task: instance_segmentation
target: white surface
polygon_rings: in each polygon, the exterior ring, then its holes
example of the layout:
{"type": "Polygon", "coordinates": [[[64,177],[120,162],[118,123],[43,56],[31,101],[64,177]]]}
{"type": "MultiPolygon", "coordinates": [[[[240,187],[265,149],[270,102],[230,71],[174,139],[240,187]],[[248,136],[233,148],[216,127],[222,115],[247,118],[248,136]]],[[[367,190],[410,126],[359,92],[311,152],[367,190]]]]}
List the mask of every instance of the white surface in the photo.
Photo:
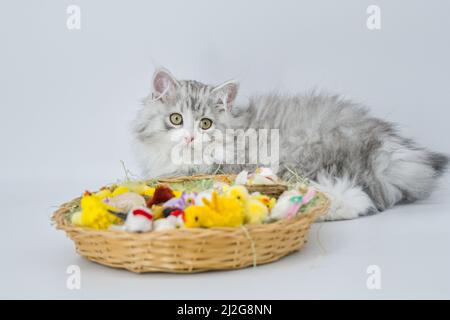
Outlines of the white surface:
{"type": "Polygon", "coordinates": [[[55,231],[48,220],[55,204],[76,196],[83,187],[83,183],[59,182],[44,188],[35,187],[34,183],[11,185],[0,191],[5,197],[2,206],[3,211],[9,213],[2,218],[3,230],[0,235],[1,255],[0,298],[65,298],[70,299],[91,298],[182,299],[248,299],[373,298],[450,298],[450,261],[449,257],[450,235],[450,179],[446,179],[441,190],[428,200],[411,205],[399,206],[384,213],[356,220],[315,224],[310,234],[309,242],[303,250],[272,264],[241,270],[188,275],[150,274],[137,275],[124,270],[116,270],[87,261],[76,254],[72,242],[60,231],[55,231]],[[378,265],[381,269],[382,290],[369,290],[366,286],[367,275],[366,270],[369,265],[378,265]],[[81,269],[81,290],[69,290],[66,286],[67,277],[66,270],[69,265],[78,265],[81,269]],[[26,202],[18,204],[23,198],[17,191],[32,191],[27,193],[26,202]],[[21,219],[27,217],[26,223],[21,219]]]}
{"type": "Polygon", "coordinates": [[[11,0],[2,2],[0,13],[0,151],[1,228],[0,235],[0,297],[17,298],[386,298],[449,298],[450,178],[446,177],[442,188],[425,202],[399,207],[382,214],[353,221],[327,223],[313,226],[310,242],[303,251],[272,264],[255,269],[181,276],[160,274],[137,275],[96,265],[76,256],[71,242],[50,226],[49,218],[54,206],[78,195],[85,189],[93,189],[122,177],[121,159],[133,172],[137,171],[130,153],[129,123],[139,106],[139,100],[148,94],[154,61],[165,66],[181,79],[191,78],[216,84],[233,77],[241,80],[240,101],[252,93],[276,90],[283,92],[302,92],[315,86],[344,94],[370,106],[373,114],[398,123],[403,134],[434,150],[449,153],[448,124],[450,113],[448,86],[450,82],[449,1],[328,0],[306,1],[291,0],[223,1],[191,0],[165,1],[11,0]],[[73,292],[66,288],[66,267],[72,264],[80,265],[82,272],[82,290],[73,292]],[[366,267],[372,264],[380,265],[382,272],[382,291],[371,291],[366,288],[366,267]],[[366,28],[367,7],[373,3],[381,6],[382,30],[371,31],[366,28]],[[66,9],[69,4],[79,5],[81,10],[81,31],[69,31],[66,27],[66,9]],[[323,248],[317,243],[318,232],[323,248]]]}

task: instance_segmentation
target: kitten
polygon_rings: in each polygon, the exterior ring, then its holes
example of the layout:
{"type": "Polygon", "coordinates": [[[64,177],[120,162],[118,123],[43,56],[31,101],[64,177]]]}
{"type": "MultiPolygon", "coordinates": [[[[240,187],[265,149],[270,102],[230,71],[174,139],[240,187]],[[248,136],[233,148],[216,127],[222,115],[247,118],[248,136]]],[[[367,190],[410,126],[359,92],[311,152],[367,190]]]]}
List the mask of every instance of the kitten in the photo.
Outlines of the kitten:
{"type": "MultiPolygon", "coordinates": [[[[217,86],[206,85],[196,81],[179,81],[164,68],[154,73],[152,94],[144,100],[144,105],[134,121],[133,127],[138,158],[146,177],[190,174],[198,172],[210,173],[217,169],[217,164],[221,162],[224,172],[238,172],[244,168],[255,168],[256,164],[224,164],[225,154],[212,154],[210,162],[193,164],[181,161],[174,151],[175,145],[183,151],[188,151],[199,145],[204,148],[236,142],[236,138],[225,129],[279,129],[279,175],[287,179],[293,171],[300,173],[311,180],[332,198],[332,208],[323,220],[350,219],[384,210],[401,201],[411,201],[426,198],[436,186],[437,178],[443,174],[449,160],[446,155],[429,151],[415,144],[412,140],[400,137],[391,123],[371,117],[365,108],[338,96],[320,93],[290,96],[264,95],[251,98],[248,105],[238,107],[233,105],[238,91],[238,84],[232,80],[217,86]],[[213,135],[216,131],[224,134],[218,138],[213,135]]],[[[249,152],[247,145],[234,150],[234,155],[249,152]]]]}

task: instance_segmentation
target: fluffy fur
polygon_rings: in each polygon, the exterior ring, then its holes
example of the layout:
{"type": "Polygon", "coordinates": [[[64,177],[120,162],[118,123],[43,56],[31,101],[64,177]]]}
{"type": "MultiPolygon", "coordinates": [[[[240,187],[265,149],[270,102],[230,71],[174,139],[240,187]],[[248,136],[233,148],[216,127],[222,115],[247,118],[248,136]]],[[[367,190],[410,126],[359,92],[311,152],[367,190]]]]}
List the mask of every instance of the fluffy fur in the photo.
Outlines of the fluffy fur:
{"type": "MultiPolygon", "coordinates": [[[[231,81],[218,86],[205,85],[196,81],[178,81],[167,70],[157,70],[154,76],[152,94],[144,101],[144,105],[136,118],[133,128],[140,162],[145,176],[189,174],[196,172],[213,172],[217,167],[215,163],[177,164],[171,160],[171,151],[176,144],[184,148],[192,148],[195,142],[207,146],[214,143],[221,143],[208,134],[216,129],[225,133],[225,129],[271,128],[279,129],[280,154],[278,175],[287,178],[290,174],[289,167],[317,183],[319,187],[333,198],[333,208],[325,220],[348,219],[384,210],[401,201],[411,201],[426,198],[436,186],[437,178],[442,175],[448,163],[448,156],[430,151],[415,144],[412,140],[401,137],[391,123],[370,116],[366,108],[339,96],[314,92],[307,95],[284,96],[278,95],[263,95],[250,98],[248,105],[233,107],[239,85],[231,81]],[[182,114],[185,120],[182,126],[175,126],[169,122],[169,115],[174,112],[182,114]],[[198,123],[205,116],[213,121],[213,126],[208,130],[201,130],[198,123]]],[[[236,172],[255,165],[223,165],[222,169],[227,172],[236,172]]],[[[216,157],[214,162],[220,162],[224,159],[216,157]]],[[[237,154],[249,150],[236,150],[237,154]]]]}

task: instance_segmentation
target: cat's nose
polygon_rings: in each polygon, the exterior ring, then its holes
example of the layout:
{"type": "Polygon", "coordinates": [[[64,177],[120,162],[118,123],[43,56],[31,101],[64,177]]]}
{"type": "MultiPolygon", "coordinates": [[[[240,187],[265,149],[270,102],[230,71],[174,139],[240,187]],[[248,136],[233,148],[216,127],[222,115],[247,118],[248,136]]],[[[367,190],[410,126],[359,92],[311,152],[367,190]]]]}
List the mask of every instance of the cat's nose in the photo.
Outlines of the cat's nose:
{"type": "Polygon", "coordinates": [[[194,136],[190,135],[188,136],[187,136],[184,138],[186,143],[189,144],[194,140],[194,136]]]}

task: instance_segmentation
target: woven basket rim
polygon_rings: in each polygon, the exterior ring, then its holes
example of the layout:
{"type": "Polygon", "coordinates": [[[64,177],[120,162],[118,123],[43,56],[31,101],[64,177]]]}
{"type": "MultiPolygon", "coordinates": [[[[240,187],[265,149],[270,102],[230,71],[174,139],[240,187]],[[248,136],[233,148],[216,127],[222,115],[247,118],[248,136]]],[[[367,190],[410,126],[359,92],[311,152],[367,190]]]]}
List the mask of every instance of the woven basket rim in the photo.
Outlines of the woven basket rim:
{"type": "MultiPolygon", "coordinates": [[[[183,181],[209,179],[215,179],[220,181],[222,179],[233,179],[238,175],[234,174],[195,174],[190,176],[182,176],[184,175],[176,176],[171,176],[163,177],[152,179],[148,179],[143,182],[147,183],[156,181],[160,183],[174,183],[183,181]]],[[[269,184],[245,185],[248,187],[275,188],[280,187],[285,188],[289,185],[285,181],[281,180],[278,183],[269,184]]]]}

